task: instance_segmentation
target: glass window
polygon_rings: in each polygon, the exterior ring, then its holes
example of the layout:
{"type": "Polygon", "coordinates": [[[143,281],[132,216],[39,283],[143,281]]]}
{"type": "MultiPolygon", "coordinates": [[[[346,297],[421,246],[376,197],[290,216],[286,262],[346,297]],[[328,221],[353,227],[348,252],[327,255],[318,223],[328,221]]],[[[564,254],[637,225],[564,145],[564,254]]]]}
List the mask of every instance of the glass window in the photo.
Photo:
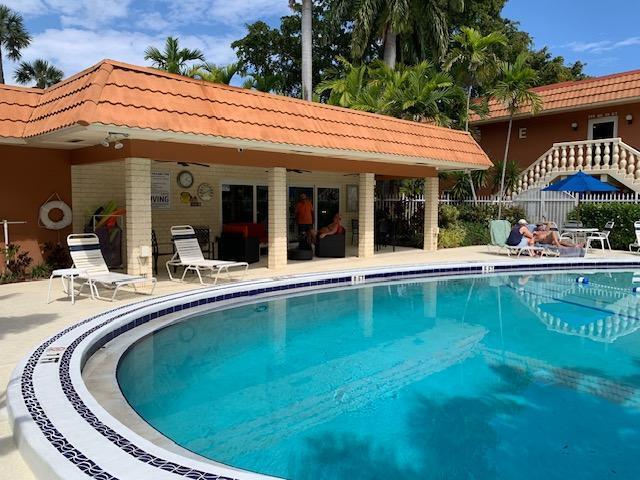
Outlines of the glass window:
{"type": "Polygon", "coordinates": [[[333,220],[334,215],[339,212],[339,188],[325,188],[319,187],[317,190],[317,224],[319,228],[329,225],[333,220]]]}
{"type": "Polygon", "coordinates": [[[256,219],[257,223],[263,223],[266,230],[268,219],[268,186],[256,186],[256,209],[257,207],[256,219]]]}
{"type": "Polygon", "coordinates": [[[251,223],[254,221],[253,216],[253,185],[222,185],[222,224],[233,223],[251,223]]]}

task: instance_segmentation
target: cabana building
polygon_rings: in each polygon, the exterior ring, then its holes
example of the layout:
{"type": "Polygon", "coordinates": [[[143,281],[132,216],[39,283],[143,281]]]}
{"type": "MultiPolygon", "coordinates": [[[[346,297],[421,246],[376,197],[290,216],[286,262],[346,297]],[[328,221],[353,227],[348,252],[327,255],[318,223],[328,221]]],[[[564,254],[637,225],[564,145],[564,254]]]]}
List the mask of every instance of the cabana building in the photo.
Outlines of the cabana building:
{"type": "Polygon", "coordinates": [[[225,229],[249,237],[258,237],[260,252],[269,268],[279,269],[287,265],[287,251],[296,232],[291,207],[302,192],[314,202],[316,226],[327,225],[336,211],[342,213],[347,242],[360,257],[374,256],[374,203],[376,178],[425,178],[424,249],[437,249],[438,171],[487,169],[492,163],[469,133],[409,121],[187,78],[153,69],[106,60],[46,90],[0,85],[0,152],[2,180],[0,191],[0,220],[27,222],[8,225],[9,241],[21,244],[39,263],[43,243],[64,241],[68,233],[89,230],[101,223],[105,204],[118,207],[120,214],[110,218],[122,228],[122,266],[128,273],[152,275],[152,251],[171,253],[170,226],[189,224],[207,229],[212,252],[218,257],[222,245],[212,245],[225,229]]]}

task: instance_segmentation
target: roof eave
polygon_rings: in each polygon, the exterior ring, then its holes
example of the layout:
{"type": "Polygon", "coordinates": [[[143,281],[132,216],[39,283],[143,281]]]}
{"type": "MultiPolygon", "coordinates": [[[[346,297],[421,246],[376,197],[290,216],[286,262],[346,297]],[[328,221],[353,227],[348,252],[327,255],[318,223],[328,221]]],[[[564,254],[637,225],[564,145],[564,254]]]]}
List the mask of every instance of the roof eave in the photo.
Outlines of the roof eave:
{"type": "MultiPolygon", "coordinates": [[[[550,109],[545,109],[535,115],[529,112],[524,112],[513,116],[514,120],[519,120],[530,117],[536,117],[552,115],[560,113],[568,113],[578,111],[590,110],[596,108],[601,108],[609,106],[614,106],[640,102],[640,95],[628,98],[602,102],[596,102],[585,105],[574,106],[570,107],[565,107],[550,109]]],[[[508,121],[510,117],[507,115],[497,117],[492,117],[484,119],[470,121],[470,126],[476,126],[485,125],[493,123],[500,123],[508,121]]]]}
{"type": "MultiPolygon", "coordinates": [[[[98,124],[94,123],[86,127],[91,130],[110,132],[126,133],[133,139],[138,138],[159,141],[173,141],[231,148],[239,148],[255,150],[318,156],[328,156],[355,160],[416,165],[432,167],[440,171],[461,170],[484,170],[490,168],[493,164],[486,154],[484,156],[485,163],[478,163],[459,161],[451,161],[422,157],[418,157],[396,154],[390,154],[331,148],[243,139],[210,135],[194,134],[160,130],[140,129],[109,124],[98,124]]],[[[478,147],[480,152],[484,152],[478,147]]]]}

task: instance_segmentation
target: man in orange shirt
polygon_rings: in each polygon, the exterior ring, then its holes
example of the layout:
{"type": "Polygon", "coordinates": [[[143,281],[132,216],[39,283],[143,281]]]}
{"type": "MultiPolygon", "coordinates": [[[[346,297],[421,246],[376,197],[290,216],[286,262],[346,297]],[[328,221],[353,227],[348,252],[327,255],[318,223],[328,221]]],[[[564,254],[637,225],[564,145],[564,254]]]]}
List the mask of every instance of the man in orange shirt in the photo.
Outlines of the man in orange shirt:
{"type": "Polygon", "coordinates": [[[313,206],[311,201],[307,197],[305,193],[301,193],[295,209],[295,214],[296,222],[298,226],[298,234],[301,236],[305,234],[308,230],[312,228],[313,224],[313,206]]]}

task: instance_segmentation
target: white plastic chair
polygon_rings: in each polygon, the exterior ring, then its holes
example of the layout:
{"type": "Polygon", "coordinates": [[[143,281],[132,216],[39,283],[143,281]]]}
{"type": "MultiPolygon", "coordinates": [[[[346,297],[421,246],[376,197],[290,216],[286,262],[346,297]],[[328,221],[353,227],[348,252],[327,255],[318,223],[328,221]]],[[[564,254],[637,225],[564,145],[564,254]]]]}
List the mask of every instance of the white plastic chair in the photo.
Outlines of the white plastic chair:
{"type": "Polygon", "coordinates": [[[205,285],[200,271],[210,271],[210,275],[214,280],[214,285],[216,284],[220,274],[224,272],[230,277],[229,268],[244,268],[244,275],[248,269],[248,263],[244,262],[222,261],[205,259],[203,255],[194,230],[191,226],[187,225],[171,226],[171,234],[176,250],[172,258],[166,262],[166,266],[168,274],[171,280],[176,280],[171,273],[171,267],[184,267],[184,271],[180,281],[184,281],[187,272],[192,271],[197,274],[201,284],[205,285]]]}
{"type": "Polygon", "coordinates": [[[113,301],[119,289],[124,286],[128,285],[132,286],[137,293],[136,285],[152,282],[152,289],[149,294],[153,293],[156,283],[156,279],[143,276],[131,275],[113,272],[110,272],[101,252],[98,237],[94,234],[86,233],[88,234],[72,234],[67,237],[67,241],[74,268],[79,269],[83,272],[78,277],[87,281],[81,285],[81,291],[85,284],[89,286],[92,298],[96,297],[100,299],[106,299],[99,295],[97,285],[99,284],[109,288],[115,288],[110,300],[113,301]]]}
{"type": "Polygon", "coordinates": [[[634,224],[634,229],[636,238],[635,242],[629,244],[629,251],[632,252],[634,248],[637,251],[633,253],[639,253],[640,251],[640,221],[635,221],[634,224]]]}
{"type": "Polygon", "coordinates": [[[591,242],[596,241],[600,242],[603,254],[605,250],[605,243],[610,251],[612,250],[609,239],[609,235],[615,224],[613,220],[606,223],[603,231],[591,233],[587,238],[587,239],[585,248],[587,252],[591,246],[591,242]]]}

